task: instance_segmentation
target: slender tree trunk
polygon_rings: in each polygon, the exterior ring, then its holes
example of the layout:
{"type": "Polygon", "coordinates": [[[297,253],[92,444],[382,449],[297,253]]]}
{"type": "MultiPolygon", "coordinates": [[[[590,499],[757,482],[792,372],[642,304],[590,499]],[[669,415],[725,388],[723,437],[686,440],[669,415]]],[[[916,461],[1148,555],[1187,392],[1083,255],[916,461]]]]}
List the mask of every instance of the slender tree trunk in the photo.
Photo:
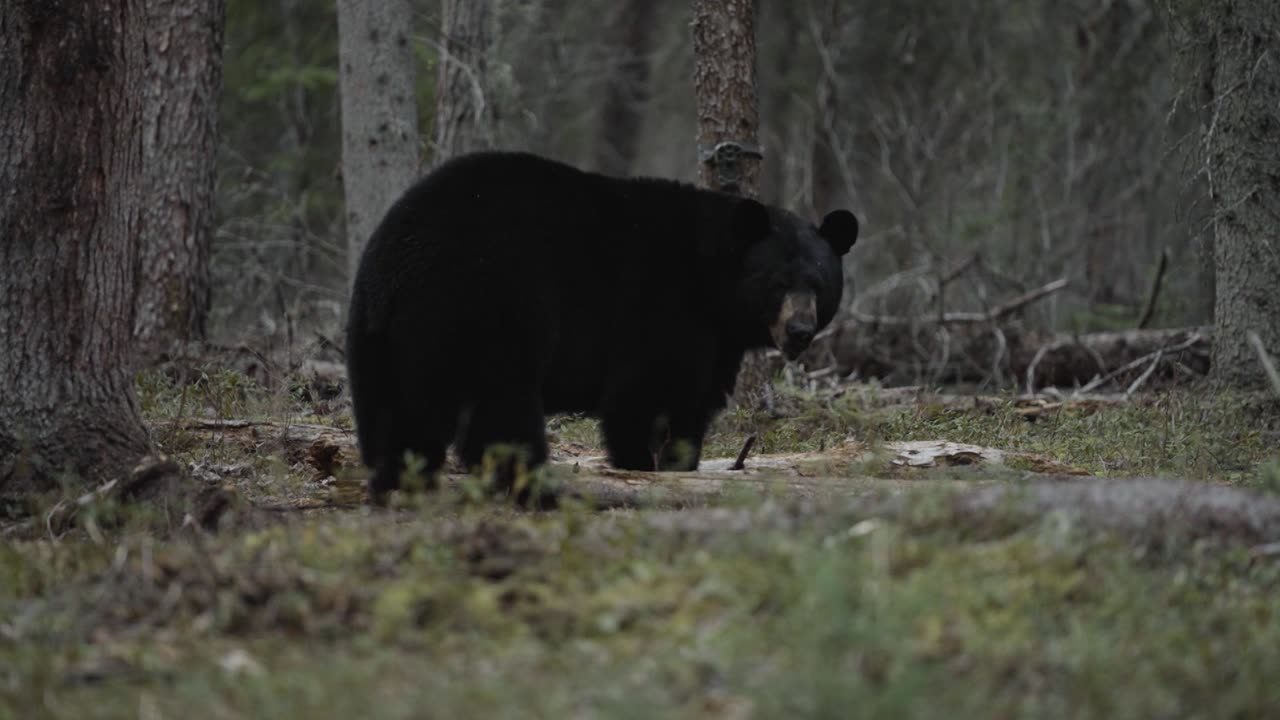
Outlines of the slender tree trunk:
{"type": "Polygon", "coordinates": [[[0,495],[22,495],[55,487],[66,471],[88,482],[123,476],[150,447],[132,383],[133,307],[144,208],[150,201],[143,158],[143,107],[147,91],[145,10],[140,0],[53,3],[46,0],[8,0],[0,17],[0,206],[0,372],[0,495]]]}
{"type": "Polygon", "coordinates": [[[1262,366],[1247,340],[1248,331],[1257,332],[1270,354],[1280,354],[1280,111],[1280,5],[1271,0],[1225,0],[1212,6],[1206,26],[1211,32],[1213,113],[1206,131],[1207,172],[1214,213],[1216,275],[1215,336],[1212,364],[1214,379],[1228,384],[1249,385],[1264,382],[1262,366]]]}
{"type": "Polygon", "coordinates": [[[601,113],[601,136],[597,145],[596,169],[606,174],[625,176],[632,171],[637,153],[644,108],[649,96],[650,53],[657,6],[656,0],[626,0],[618,7],[614,25],[620,32],[620,46],[623,54],[607,87],[601,113]]]}
{"type": "MultiPolygon", "coordinates": [[[[698,121],[697,143],[700,149],[709,151],[721,142],[734,142],[747,146],[756,146],[759,128],[754,21],[754,6],[752,0],[695,0],[693,30],[695,61],[694,81],[698,121]]],[[[743,407],[768,407],[771,403],[771,371],[762,352],[751,352],[744,359],[734,394],[734,404],[743,407]]],[[[700,163],[701,181],[705,187],[736,192],[753,198],[758,196],[760,171],[758,159],[744,158],[741,177],[737,182],[725,185],[711,164],[700,163]]]]}
{"type": "Polygon", "coordinates": [[[839,111],[838,90],[835,64],[839,54],[839,47],[836,32],[841,25],[840,18],[841,0],[831,0],[827,3],[815,3],[817,12],[816,21],[822,23],[820,34],[821,42],[820,75],[816,89],[812,153],[811,198],[815,216],[819,217],[838,207],[844,207],[846,203],[836,202],[843,186],[838,165],[838,148],[835,141],[836,125],[839,111]]]}
{"type": "Polygon", "coordinates": [[[205,322],[209,301],[209,253],[212,224],[219,103],[222,79],[222,54],[225,0],[146,0],[147,101],[143,121],[143,154],[149,190],[140,255],[134,332],[140,354],[148,360],[167,350],[173,341],[201,340],[205,335],[205,322]]]}
{"type": "Polygon", "coordinates": [[[487,77],[487,50],[491,41],[492,8],[489,0],[443,0],[441,50],[437,88],[433,160],[434,166],[456,155],[489,147],[493,144],[493,120],[495,113],[487,77]]]}
{"type": "Polygon", "coordinates": [[[412,183],[419,170],[417,109],[415,97],[415,57],[410,39],[412,14],[408,0],[338,0],[338,18],[343,139],[342,160],[348,242],[348,281],[352,280],[366,241],[393,201],[412,183]]]}

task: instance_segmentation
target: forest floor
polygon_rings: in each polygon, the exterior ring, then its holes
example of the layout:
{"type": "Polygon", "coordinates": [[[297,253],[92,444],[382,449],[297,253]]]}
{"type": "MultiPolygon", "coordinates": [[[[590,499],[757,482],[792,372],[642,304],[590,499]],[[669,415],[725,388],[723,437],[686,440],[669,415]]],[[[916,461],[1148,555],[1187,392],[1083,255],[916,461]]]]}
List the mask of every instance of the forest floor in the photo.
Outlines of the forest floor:
{"type": "MultiPolygon", "coordinates": [[[[466,477],[379,510],[366,505],[353,472],[326,476],[268,433],[248,443],[182,423],[188,417],[310,423],[346,435],[350,417],[294,395],[261,391],[238,375],[214,373],[185,388],[151,375],[139,383],[143,407],[164,450],[205,487],[218,487],[230,510],[208,531],[184,523],[192,492],[141,504],[89,503],[67,530],[13,518],[0,525],[0,717],[278,718],[415,717],[679,718],[854,717],[1276,717],[1280,711],[1280,408],[1274,399],[1187,390],[1060,403],[963,398],[853,386],[779,398],[784,417],[729,415],[717,422],[699,473],[659,477],[602,468],[594,423],[577,418],[553,421],[557,461],[548,474],[565,487],[603,488],[609,503],[567,497],[555,511],[525,511],[485,495],[466,477]],[[750,433],[759,434],[742,470],[728,469],[750,433]]],[[[31,518],[52,518],[53,497],[31,518]]]]}

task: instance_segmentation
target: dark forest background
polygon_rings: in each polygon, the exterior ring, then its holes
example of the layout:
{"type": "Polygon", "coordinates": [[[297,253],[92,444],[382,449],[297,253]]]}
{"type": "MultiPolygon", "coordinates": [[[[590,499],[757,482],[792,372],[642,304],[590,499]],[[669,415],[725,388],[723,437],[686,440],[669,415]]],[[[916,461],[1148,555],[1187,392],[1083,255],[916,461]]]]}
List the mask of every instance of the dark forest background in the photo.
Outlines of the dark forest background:
{"type": "MultiPolygon", "coordinates": [[[[1168,266],[1150,327],[1183,327],[1208,323],[1213,309],[1211,234],[1193,160],[1198,126],[1162,12],[1141,0],[995,0],[991,2],[759,0],[757,34],[763,167],[761,198],[815,216],[831,207],[850,207],[863,219],[864,237],[848,258],[849,304],[876,283],[898,283],[876,292],[867,312],[903,314],[932,296],[901,273],[915,267],[943,268],[978,254],[982,263],[947,289],[946,309],[980,311],[1010,296],[1066,276],[1069,288],[1023,310],[1027,324],[1043,330],[1078,332],[1135,326],[1164,252],[1168,266]]],[[[337,28],[333,3],[322,0],[229,1],[212,269],[211,335],[223,341],[310,333],[338,336],[346,303],[337,28]]],[[[614,3],[527,0],[496,2],[483,91],[492,114],[494,146],[535,151],[593,170],[697,179],[691,5],[683,0],[631,0],[614,3]]],[[[430,161],[441,4],[417,0],[414,31],[424,169],[430,161]]]]}

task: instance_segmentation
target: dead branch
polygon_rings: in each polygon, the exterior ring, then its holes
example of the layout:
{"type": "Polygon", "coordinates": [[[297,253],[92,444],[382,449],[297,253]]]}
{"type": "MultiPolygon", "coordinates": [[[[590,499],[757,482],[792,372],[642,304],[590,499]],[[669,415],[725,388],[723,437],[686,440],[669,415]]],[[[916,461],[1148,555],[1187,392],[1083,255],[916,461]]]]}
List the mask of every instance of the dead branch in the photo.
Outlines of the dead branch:
{"type": "Polygon", "coordinates": [[[1142,356],[1103,376],[1097,377],[1079,390],[1080,393],[1087,393],[1116,378],[1141,366],[1154,358],[1159,358],[1165,354],[1173,354],[1190,349],[1204,340],[1198,333],[1192,333],[1190,337],[1175,345],[1158,349],[1154,352],[1142,356]]]}
{"type": "Polygon", "coordinates": [[[986,312],[960,312],[944,313],[936,317],[927,316],[909,317],[872,315],[855,311],[853,314],[855,322],[885,326],[913,326],[933,324],[959,324],[992,323],[1028,305],[1064,289],[1068,284],[1066,277],[1057,280],[1023,294],[992,308],[986,312]]]}
{"type": "Polygon", "coordinates": [[[931,303],[941,296],[943,290],[980,261],[981,255],[975,252],[944,270],[937,280],[937,285],[931,293],[926,297],[926,303],[931,303]]]}
{"type": "Polygon", "coordinates": [[[999,337],[987,326],[972,324],[916,327],[900,325],[880,326],[855,323],[842,324],[837,333],[800,360],[809,368],[824,367],[833,356],[840,375],[879,379],[888,384],[913,384],[940,379],[961,383],[987,383],[1011,377],[1031,394],[1050,387],[1080,387],[1084,393],[1121,378],[1130,383],[1130,373],[1141,373],[1160,350],[1163,359],[1145,382],[1183,381],[1208,374],[1211,328],[1112,331],[1077,335],[1063,333],[1047,337],[1023,331],[1016,322],[999,323],[999,337]],[[940,357],[950,357],[940,366],[940,357]]]}
{"type": "Polygon", "coordinates": [[[745,461],[749,453],[757,438],[756,434],[750,434],[747,438],[734,463],[731,469],[736,471],[745,469],[745,461]]]}
{"type": "Polygon", "coordinates": [[[1028,395],[1036,395],[1035,382],[1035,373],[1041,361],[1047,353],[1050,345],[1046,344],[1040,347],[1029,364],[1026,371],[1026,385],[1028,395]]]}
{"type": "Polygon", "coordinates": [[[1144,310],[1136,326],[1140,329],[1146,329],[1154,314],[1162,285],[1162,281],[1167,268],[1168,260],[1168,248],[1162,248],[1156,271],[1144,310]]]}
{"type": "Polygon", "coordinates": [[[1258,334],[1253,331],[1249,331],[1247,335],[1248,340],[1255,350],[1258,355],[1259,359],[1276,395],[1280,398],[1280,372],[1278,372],[1274,362],[1267,352],[1258,334]]]}
{"type": "Polygon", "coordinates": [[[1151,376],[1159,365],[1163,357],[1164,353],[1163,349],[1157,351],[1154,358],[1151,363],[1141,376],[1134,381],[1127,389],[1124,393],[1126,397],[1132,396],[1151,376]]]}

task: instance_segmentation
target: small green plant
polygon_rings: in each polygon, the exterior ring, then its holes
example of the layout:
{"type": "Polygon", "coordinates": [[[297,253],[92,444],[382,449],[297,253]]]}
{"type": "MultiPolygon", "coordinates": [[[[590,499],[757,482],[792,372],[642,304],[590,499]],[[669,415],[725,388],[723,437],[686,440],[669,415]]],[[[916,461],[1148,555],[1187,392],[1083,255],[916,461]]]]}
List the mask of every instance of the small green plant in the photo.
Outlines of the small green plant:
{"type": "Polygon", "coordinates": [[[1280,456],[1269,461],[1262,463],[1257,474],[1256,488],[1272,494],[1280,494],[1280,456]]]}

